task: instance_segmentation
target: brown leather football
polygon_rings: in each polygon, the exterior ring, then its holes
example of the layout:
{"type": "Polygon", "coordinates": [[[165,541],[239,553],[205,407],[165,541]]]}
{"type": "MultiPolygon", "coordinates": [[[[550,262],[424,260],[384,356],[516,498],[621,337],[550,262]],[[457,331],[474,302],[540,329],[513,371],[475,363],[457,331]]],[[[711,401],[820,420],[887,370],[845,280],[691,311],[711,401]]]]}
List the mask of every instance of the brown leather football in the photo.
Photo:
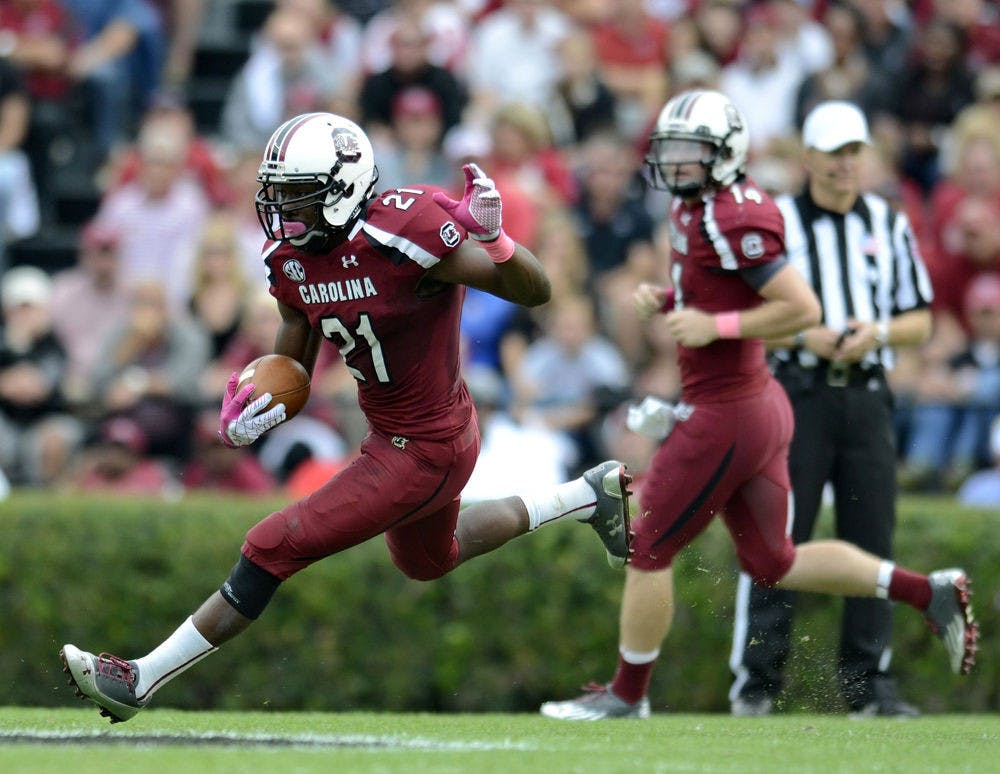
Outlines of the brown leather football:
{"type": "Polygon", "coordinates": [[[273,396],[268,407],[281,403],[285,404],[286,418],[291,419],[305,406],[310,393],[310,380],[307,370],[297,361],[284,355],[270,354],[256,359],[244,367],[239,377],[237,392],[250,382],[255,386],[251,399],[268,392],[273,396]]]}

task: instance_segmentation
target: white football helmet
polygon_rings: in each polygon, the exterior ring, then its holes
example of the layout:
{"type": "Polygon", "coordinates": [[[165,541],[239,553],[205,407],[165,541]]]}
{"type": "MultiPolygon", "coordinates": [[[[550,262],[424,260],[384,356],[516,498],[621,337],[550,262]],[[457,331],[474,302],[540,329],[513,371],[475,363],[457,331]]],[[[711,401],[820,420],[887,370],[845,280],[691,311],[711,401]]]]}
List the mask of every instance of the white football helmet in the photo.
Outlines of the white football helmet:
{"type": "Polygon", "coordinates": [[[692,90],[675,95],[662,109],[650,137],[649,149],[645,158],[647,178],[651,186],[681,196],[696,196],[707,187],[731,185],[744,173],[749,146],[749,138],[746,117],[723,93],[710,90],[692,90]],[[679,177],[679,166],[698,163],[705,171],[704,179],[699,181],[679,177]]]}
{"type": "Polygon", "coordinates": [[[326,238],[350,227],[358,217],[373,192],[378,176],[372,145],[363,130],[352,121],[332,113],[309,113],[288,120],[273,133],[265,149],[257,177],[261,186],[255,201],[259,222],[270,239],[288,239],[299,247],[318,237],[326,238]]]}

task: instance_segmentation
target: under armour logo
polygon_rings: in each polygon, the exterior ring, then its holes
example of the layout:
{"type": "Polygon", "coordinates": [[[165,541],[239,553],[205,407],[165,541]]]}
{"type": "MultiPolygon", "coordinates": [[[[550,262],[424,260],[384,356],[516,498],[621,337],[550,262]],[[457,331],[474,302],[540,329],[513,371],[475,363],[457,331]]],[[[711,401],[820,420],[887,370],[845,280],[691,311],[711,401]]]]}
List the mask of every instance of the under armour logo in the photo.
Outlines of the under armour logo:
{"type": "Polygon", "coordinates": [[[345,269],[351,266],[358,267],[358,258],[353,254],[349,256],[343,256],[341,258],[343,266],[345,269]]]}
{"type": "Polygon", "coordinates": [[[392,436],[391,442],[394,446],[402,450],[405,450],[405,446],[409,441],[409,439],[402,436],[392,436]]]}

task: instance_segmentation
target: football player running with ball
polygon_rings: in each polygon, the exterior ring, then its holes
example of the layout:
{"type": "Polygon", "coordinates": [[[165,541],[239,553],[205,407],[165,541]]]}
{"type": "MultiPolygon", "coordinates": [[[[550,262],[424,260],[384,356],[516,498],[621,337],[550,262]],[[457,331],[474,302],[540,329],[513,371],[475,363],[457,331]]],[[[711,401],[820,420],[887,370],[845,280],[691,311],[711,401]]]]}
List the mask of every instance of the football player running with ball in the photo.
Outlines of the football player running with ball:
{"type": "MultiPolygon", "coordinates": [[[[549,492],[526,494],[460,508],[460,494],[473,469],[480,445],[475,409],[459,369],[459,325],[466,285],[529,307],[547,302],[550,283],[534,255],[503,232],[501,198],[492,181],[474,164],[465,166],[466,187],[460,202],[422,185],[375,193],[378,174],[370,141],[356,123],[329,113],[311,113],[291,119],[276,130],[267,145],[258,175],[257,213],[267,238],[262,255],[282,320],[273,352],[296,359],[312,374],[321,341],[334,342],[357,381],[359,401],[370,427],[356,460],[312,495],[268,516],[250,529],[229,579],[161,644],[144,657],[128,660],[64,645],[60,654],[72,685],[114,722],[128,720],[147,704],[155,690],[244,630],[259,617],[282,582],[314,562],[383,534],[393,563],[410,578],[429,581],[544,524],[565,519],[587,522],[598,532],[613,566],[624,566],[629,554],[628,481],[623,464],[609,460],[549,492]]],[[[268,408],[269,394],[251,401],[252,384],[237,391],[237,374],[232,375],[222,407],[220,433],[227,446],[247,445],[286,418],[283,404],[268,408]]]]}
{"type": "Polygon", "coordinates": [[[766,367],[763,339],[782,337],[820,322],[820,306],[810,287],[785,258],[782,216],[772,200],[744,174],[749,139],[745,118],[723,93],[701,90],[681,93],[664,105],[652,134],[646,162],[650,185],[673,193],[669,216],[672,288],[640,285],[634,298],[641,317],[664,313],[662,323],[678,342],[683,402],[671,411],[672,429],[657,416],[662,441],[645,476],[621,607],[618,668],[610,684],[595,684],[579,699],[542,704],[542,715],[560,719],[645,718],[651,713],[647,690],[662,642],[670,629],[674,606],[671,565],[674,556],[720,515],[733,538],[740,567],[759,583],[782,588],[859,597],[879,597],[905,603],[922,612],[933,631],[943,640],[953,671],[965,673],[973,666],[978,634],[970,604],[969,581],[959,569],[940,570],[927,576],[894,565],[841,540],[822,540],[793,545],[788,529],[790,484],[787,464],[794,417],[785,392],[766,367]]]}

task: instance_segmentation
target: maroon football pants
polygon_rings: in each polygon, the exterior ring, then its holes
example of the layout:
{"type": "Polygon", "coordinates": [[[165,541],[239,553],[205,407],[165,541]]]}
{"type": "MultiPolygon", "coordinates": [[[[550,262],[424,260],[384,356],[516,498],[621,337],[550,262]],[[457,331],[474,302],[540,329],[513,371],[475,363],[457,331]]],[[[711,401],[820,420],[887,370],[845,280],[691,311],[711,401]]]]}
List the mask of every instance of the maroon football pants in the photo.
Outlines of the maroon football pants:
{"type": "Polygon", "coordinates": [[[641,487],[639,516],[633,521],[634,532],[632,567],[649,571],[668,568],[677,552],[704,530],[716,515],[721,515],[735,543],[738,561],[743,569],[760,582],[773,586],[789,569],[794,557],[794,547],[788,533],[790,481],[786,462],[793,429],[793,414],[784,390],[772,379],[762,393],[746,399],[696,405],[690,417],[677,425],[655,454],[641,487]]]}
{"type": "Polygon", "coordinates": [[[360,456],[317,491],[262,520],[248,532],[242,550],[247,559],[283,580],[316,561],[384,534],[393,561],[406,576],[424,581],[440,577],[454,568],[459,554],[455,533],[461,493],[474,467],[481,444],[474,415],[464,431],[452,440],[438,442],[386,437],[371,432],[361,445],[360,456]]]}

